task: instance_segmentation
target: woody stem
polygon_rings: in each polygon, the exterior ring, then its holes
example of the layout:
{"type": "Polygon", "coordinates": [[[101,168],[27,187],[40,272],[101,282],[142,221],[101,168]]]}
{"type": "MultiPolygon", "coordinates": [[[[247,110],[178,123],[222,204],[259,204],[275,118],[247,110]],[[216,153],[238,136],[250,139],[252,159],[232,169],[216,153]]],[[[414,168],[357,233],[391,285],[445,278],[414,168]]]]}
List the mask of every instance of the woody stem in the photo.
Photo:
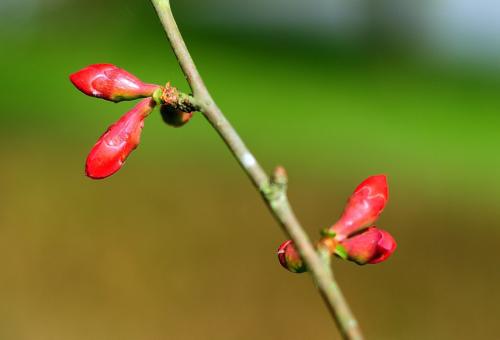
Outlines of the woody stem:
{"type": "Polygon", "coordinates": [[[169,0],[151,0],[164,28],[171,46],[185,75],[193,93],[192,100],[224,141],[235,158],[261,195],[264,201],[282,228],[286,235],[292,239],[296,247],[307,266],[309,272],[312,276],[324,301],[337,324],[344,339],[357,340],[363,339],[360,328],[345,299],[334,277],[330,267],[330,253],[316,250],[294,213],[289,203],[285,190],[280,191],[270,180],[266,173],[214,101],[203,81],[181,35],[172,13],[169,0]]]}

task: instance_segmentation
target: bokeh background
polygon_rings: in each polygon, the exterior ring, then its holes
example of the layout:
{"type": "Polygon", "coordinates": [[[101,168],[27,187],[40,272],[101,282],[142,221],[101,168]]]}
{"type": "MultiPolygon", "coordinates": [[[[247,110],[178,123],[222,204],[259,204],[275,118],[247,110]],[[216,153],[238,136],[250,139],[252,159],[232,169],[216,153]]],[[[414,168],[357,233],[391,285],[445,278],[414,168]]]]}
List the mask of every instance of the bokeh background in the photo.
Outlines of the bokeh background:
{"type": "MultiPolygon", "coordinates": [[[[102,181],[91,181],[82,174],[87,152],[105,128],[133,105],[129,103],[114,104],[83,96],[68,81],[69,74],[91,63],[106,62],[117,64],[149,82],[163,83],[169,80],[182,89],[188,89],[149,1],[46,0],[0,1],[0,157],[0,339],[14,340],[241,339],[338,339],[338,333],[308,275],[293,275],[280,268],[274,251],[285,238],[251,185],[209,124],[199,114],[182,130],[165,126],[157,113],[147,120],[140,146],[119,174],[102,181]]],[[[500,94],[500,7],[495,0],[400,1],[330,0],[292,1],[172,0],[173,9],[197,64],[216,100],[267,170],[283,163],[291,176],[290,199],[312,238],[337,219],[349,194],[367,175],[387,173],[392,197],[378,225],[394,234],[400,247],[390,260],[380,265],[362,267],[338,261],[334,263],[336,274],[369,339],[495,339],[499,333],[500,299],[499,158],[500,94]]]]}

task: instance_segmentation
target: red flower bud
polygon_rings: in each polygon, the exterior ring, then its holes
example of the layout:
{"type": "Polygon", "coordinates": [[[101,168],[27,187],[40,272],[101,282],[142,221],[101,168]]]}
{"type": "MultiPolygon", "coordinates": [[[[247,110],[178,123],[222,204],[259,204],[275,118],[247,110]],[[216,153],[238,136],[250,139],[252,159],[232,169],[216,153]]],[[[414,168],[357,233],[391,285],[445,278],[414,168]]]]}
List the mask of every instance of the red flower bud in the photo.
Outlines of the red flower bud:
{"type": "Polygon", "coordinates": [[[375,227],[369,227],[368,229],[341,242],[337,247],[336,254],[355,262],[360,265],[367,264],[375,264],[386,260],[395,250],[397,246],[396,242],[388,232],[378,229],[375,227]]]}
{"type": "Polygon", "coordinates": [[[161,86],[150,84],[146,84],[130,73],[111,64],[95,64],[86,67],[79,71],[70,75],[70,80],[79,90],[87,95],[115,102],[152,96],[155,90],[161,86]]]}
{"type": "Polygon", "coordinates": [[[87,158],[86,163],[86,175],[94,179],[101,179],[110,176],[120,169],[131,152],[136,148],[139,143],[142,130],[144,123],[144,119],[153,111],[156,102],[150,98],[146,98],[141,101],[131,110],[125,114],[102,135],[92,149],[87,158]]]}
{"type": "Polygon", "coordinates": [[[174,127],[180,127],[184,125],[192,118],[193,114],[192,112],[188,112],[182,111],[171,106],[171,105],[164,104],[160,106],[160,111],[163,121],[167,124],[174,127]]]}
{"type": "Polygon", "coordinates": [[[383,210],[388,199],[388,190],[386,176],[382,175],[378,175],[369,177],[359,185],[349,199],[347,204],[341,217],[330,229],[336,234],[336,240],[341,241],[350,235],[359,231],[373,224],[377,219],[383,210]]]}
{"type": "Polygon", "coordinates": [[[279,261],[282,266],[286,269],[294,273],[301,273],[307,271],[305,264],[301,258],[297,250],[296,249],[292,240],[289,240],[280,245],[277,252],[279,261]]]}

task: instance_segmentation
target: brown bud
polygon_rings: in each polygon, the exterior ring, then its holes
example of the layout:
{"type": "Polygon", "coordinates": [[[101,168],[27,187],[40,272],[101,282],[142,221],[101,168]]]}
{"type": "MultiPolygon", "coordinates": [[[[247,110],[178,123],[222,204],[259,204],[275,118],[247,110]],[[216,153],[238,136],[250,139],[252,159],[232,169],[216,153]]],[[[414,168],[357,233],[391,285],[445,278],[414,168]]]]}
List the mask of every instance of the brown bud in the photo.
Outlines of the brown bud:
{"type": "Polygon", "coordinates": [[[180,127],[186,124],[192,117],[193,113],[191,112],[184,112],[170,105],[164,104],[160,106],[160,111],[163,121],[167,124],[174,127],[180,127]]]}

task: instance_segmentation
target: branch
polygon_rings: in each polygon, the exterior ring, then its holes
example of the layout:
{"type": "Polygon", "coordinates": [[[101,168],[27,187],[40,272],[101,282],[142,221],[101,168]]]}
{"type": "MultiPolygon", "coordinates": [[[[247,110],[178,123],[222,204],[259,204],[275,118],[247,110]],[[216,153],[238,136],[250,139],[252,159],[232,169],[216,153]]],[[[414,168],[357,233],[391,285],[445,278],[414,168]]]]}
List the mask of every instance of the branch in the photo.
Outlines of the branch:
{"type": "Polygon", "coordinates": [[[328,308],[336,322],[344,339],[360,340],[363,338],[359,326],[342,294],[340,289],[333,276],[330,266],[330,254],[324,249],[317,252],[295,215],[288,201],[285,185],[276,179],[285,176],[279,167],[275,172],[275,176],[270,179],[234,129],[213,100],[200,75],[181,35],[172,13],[169,0],[151,0],[163,25],[173,50],[192,90],[194,103],[200,110],[218,133],[229,148],[231,152],[259,191],[268,207],[281,226],[285,233],[292,239],[312,276],[328,308]]]}

